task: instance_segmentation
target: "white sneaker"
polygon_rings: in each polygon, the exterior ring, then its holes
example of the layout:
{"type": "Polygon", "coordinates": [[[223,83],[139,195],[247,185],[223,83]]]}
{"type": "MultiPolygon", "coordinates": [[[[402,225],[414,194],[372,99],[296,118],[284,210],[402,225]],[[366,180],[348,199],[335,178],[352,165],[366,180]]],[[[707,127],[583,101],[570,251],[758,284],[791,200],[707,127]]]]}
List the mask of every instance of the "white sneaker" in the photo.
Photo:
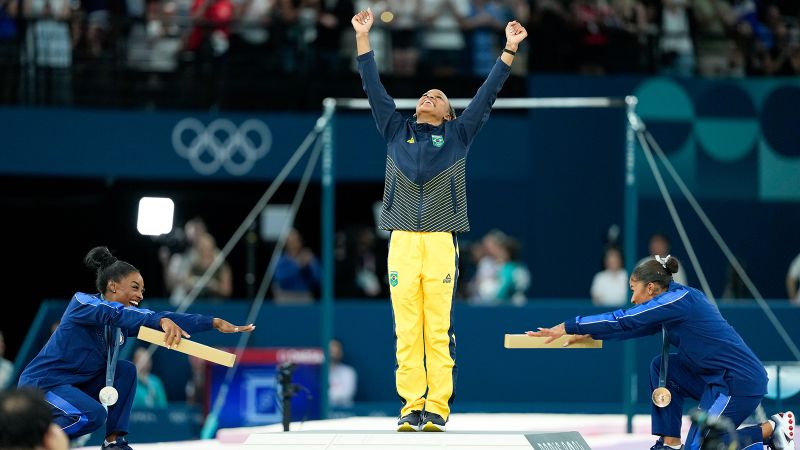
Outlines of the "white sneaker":
{"type": "Polygon", "coordinates": [[[774,414],[770,419],[775,422],[775,428],[772,435],[772,447],[777,450],[795,450],[794,435],[795,435],[794,431],[796,424],[795,417],[792,411],[788,411],[784,413],[774,414]]]}

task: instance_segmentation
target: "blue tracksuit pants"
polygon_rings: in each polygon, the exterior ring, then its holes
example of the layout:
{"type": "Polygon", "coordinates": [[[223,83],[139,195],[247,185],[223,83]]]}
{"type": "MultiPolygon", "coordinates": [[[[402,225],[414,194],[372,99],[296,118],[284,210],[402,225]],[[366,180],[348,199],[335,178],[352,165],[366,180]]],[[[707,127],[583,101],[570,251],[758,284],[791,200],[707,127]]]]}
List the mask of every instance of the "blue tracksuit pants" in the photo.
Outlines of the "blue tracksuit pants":
{"type": "Polygon", "coordinates": [[[114,386],[119,395],[117,402],[107,409],[99,402],[98,396],[100,391],[105,385],[105,370],[87,382],[78,386],[64,385],[55,387],[45,392],[45,399],[52,407],[54,422],[61,427],[68,436],[72,438],[88,434],[98,429],[105,423],[106,429],[105,437],[115,432],[120,436],[127,434],[131,408],[135,394],[137,377],[135,365],[129,361],[119,360],[117,364],[115,375],[114,386]]]}
{"type": "MultiPolygon", "coordinates": [[[[734,396],[729,394],[727,386],[721,385],[709,385],[685,366],[676,353],[669,356],[666,386],[672,394],[672,401],[667,407],[661,408],[652,405],[651,415],[652,421],[652,434],[661,436],[680,437],[684,400],[690,398],[700,402],[698,407],[712,416],[723,416],[731,420],[736,427],[740,426],[755,410],[764,396],[734,396]]],[[[740,449],[761,450],[764,444],[760,425],[743,428],[737,431],[740,449]]],[[[699,450],[703,437],[695,425],[691,425],[684,448],[688,450],[699,450]]],[[[650,370],[650,383],[651,391],[658,387],[661,359],[660,355],[653,359],[650,370]]],[[[725,443],[729,442],[729,437],[724,435],[725,443]]]]}

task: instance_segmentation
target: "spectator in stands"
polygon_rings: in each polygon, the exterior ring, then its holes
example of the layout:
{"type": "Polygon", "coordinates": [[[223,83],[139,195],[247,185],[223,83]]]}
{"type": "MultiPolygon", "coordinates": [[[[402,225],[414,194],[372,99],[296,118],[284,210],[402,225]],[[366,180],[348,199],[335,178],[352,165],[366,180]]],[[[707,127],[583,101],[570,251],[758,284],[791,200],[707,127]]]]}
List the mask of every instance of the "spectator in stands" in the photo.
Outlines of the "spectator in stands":
{"type": "Polygon", "coordinates": [[[693,76],[695,69],[695,52],[693,39],[695,28],[692,3],[688,0],[663,0],[658,10],[657,23],[660,28],[660,40],[659,44],[660,58],[660,67],[662,72],[669,75],[686,77],[693,76]]]}
{"type": "Polygon", "coordinates": [[[269,27],[272,21],[272,15],[276,0],[238,0],[233,3],[236,22],[231,39],[231,52],[248,59],[241,61],[242,64],[254,63],[258,64],[258,60],[266,51],[265,46],[270,37],[269,27]]]}
{"type": "Polygon", "coordinates": [[[357,388],[357,372],[353,367],[342,362],[344,354],[342,345],[340,341],[336,339],[332,339],[329,344],[330,359],[329,386],[329,403],[331,407],[338,408],[352,407],[357,388]]]}
{"type": "Polygon", "coordinates": [[[463,34],[459,24],[463,22],[463,18],[469,14],[470,0],[424,0],[418,12],[418,23],[422,24],[421,43],[424,50],[422,66],[433,70],[433,76],[452,76],[462,72],[465,68],[463,62],[466,45],[463,34]]]}
{"type": "Polygon", "coordinates": [[[697,69],[700,76],[744,76],[744,61],[732,37],[735,21],[733,9],[726,0],[694,0],[694,14],[699,31],[696,38],[697,69]]]}
{"type": "Polygon", "coordinates": [[[164,278],[164,283],[173,304],[185,296],[186,292],[183,288],[181,281],[184,275],[188,270],[189,263],[194,257],[196,250],[195,246],[200,235],[208,233],[205,223],[202,218],[196,217],[187,221],[184,225],[182,233],[179,229],[175,229],[175,239],[177,248],[173,249],[165,245],[159,249],[159,259],[162,266],[164,278]]]}
{"type": "Polygon", "coordinates": [[[766,53],[765,64],[765,74],[771,76],[792,76],[800,74],[800,43],[791,41],[787,25],[781,21],[778,21],[773,24],[772,31],[775,39],[773,47],[766,53]]]}
{"type": "Polygon", "coordinates": [[[191,405],[202,406],[206,405],[206,371],[207,367],[205,361],[190,355],[188,359],[191,370],[191,377],[187,382],[185,388],[186,400],[187,404],[191,405]]]}
{"type": "Polygon", "coordinates": [[[622,255],[618,247],[608,246],[604,253],[604,270],[599,272],[594,275],[590,290],[592,300],[594,305],[601,306],[619,306],[627,303],[628,280],[628,276],[624,267],[622,255]]]}
{"type": "Polygon", "coordinates": [[[471,249],[473,253],[472,257],[478,260],[475,276],[471,282],[472,286],[470,303],[478,305],[487,305],[508,304],[521,305],[525,303],[527,299],[525,293],[530,284],[530,272],[520,258],[520,246],[517,240],[498,230],[491,230],[482,240],[479,246],[475,246],[471,249]]]}
{"type": "Polygon", "coordinates": [[[317,38],[314,44],[317,59],[315,67],[325,67],[328,74],[333,75],[341,75],[348,64],[343,55],[343,45],[342,40],[345,31],[349,30],[349,20],[354,12],[354,5],[352,0],[319,0],[317,5],[318,11],[316,25],[317,38]]]}
{"type": "Polygon", "coordinates": [[[27,27],[25,55],[25,62],[34,67],[35,83],[33,87],[35,91],[35,98],[34,102],[50,104],[71,104],[71,93],[72,39],[70,33],[69,23],[72,14],[71,3],[67,0],[23,0],[23,13],[25,18],[30,21],[27,27]]]}
{"type": "MultiPolygon", "coordinates": [[[[752,299],[752,294],[745,284],[743,280],[731,264],[728,264],[726,271],[726,280],[724,289],[720,298],[724,301],[726,300],[743,299],[752,299]]],[[[747,270],[745,265],[741,258],[737,258],[745,271],[747,270]]]]}
{"type": "Polygon", "coordinates": [[[81,54],[93,58],[98,58],[102,56],[105,50],[109,48],[111,39],[114,37],[111,33],[112,17],[112,0],[82,0],[80,3],[80,11],[83,23],[82,45],[77,46],[79,50],[86,50],[81,54]]]}
{"type": "Polygon", "coordinates": [[[625,73],[641,72],[647,69],[651,63],[649,56],[650,37],[655,31],[648,21],[646,7],[638,0],[613,0],[610,5],[610,11],[607,19],[609,40],[609,51],[607,65],[608,72],[625,73]]]}
{"type": "MultiPolygon", "coordinates": [[[[170,301],[174,306],[180,303],[205,273],[220,252],[213,237],[209,234],[203,220],[197,217],[187,221],[184,227],[184,241],[187,246],[184,251],[171,254],[166,247],[161,247],[159,255],[164,271],[165,286],[170,292],[170,301]]],[[[232,296],[232,271],[227,262],[223,262],[200,292],[197,298],[218,300],[232,296]]]]}
{"type": "Polygon", "coordinates": [[[595,75],[601,75],[606,73],[608,55],[609,39],[608,30],[606,25],[610,12],[608,5],[604,2],[599,2],[592,0],[577,0],[572,3],[572,15],[580,30],[579,45],[579,65],[578,69],[582,74],[595,75]]]}
{"type": "Polygon", "coordinates": [[[11,361],[7,360],[4,356],[6,347],[3,333],[0,330],[0,390],[4,389],[11,384],[14,373],[14,365],[11,361]]]}
{"type": "MultiPolygon", "coordinates": [[[[655,255],[666,255],[670,254],[670,239],[666,234],[659,232],[651,234],[649,241],[649,250],[651,256],[643,258],[636,264],[638,265],[649,259],[653,259],[655,255]]],[[[681,284],[686,285],[687,282],[685,270],[681,267],[672,277],[675,282],[681,284]]]]}
{"type": "Polygon", "coordinates": [[[525,293],[530,284],[530,272],[520,258],[520,245],[518,241],[510,236],[506,236],[500,243],[497,259],[499,264],[498,281],[498,289],[494,296],[501,304],[512,304],[518,306],[524,304],[527,300],[525,293]]]}
{"type": "MultiPolygon", "coordinates": [[[[189,256],[188,263],[184,272],[178,275],[179,282],[186,293],[191,292],[206,274],[220,253],[220,249],[218,248],[214,239],[209,233],[199,234],[196,239],[193,251],[189,256]]],[[[210,278],[197,295],[198,299],[217,301],[232,296],[232,272],[228,262],[223,262],[213,273],[210,278]]]]}
{"type": "Polygon", "coordinates": [[[23,388],[0,391],[0,449],[9,450],[68,450],[69,442],[67,437],[60,427],[52,422],[51,405],[46,402],[42,391],[30,388],[23,388]]]}
{"type": "Polygon", "coordinates": [[[470,74],[483,77],[487,76],[493,67],[501,43],[502,31],[509,18],[508,10],[498,0],[472,0],[468,15],[461,20],[461,26],[465,31],[468,38],[469,58],[471,63],[470,74]]]}
{"type": "Polygon", "coordinates": [[[146,347],[139,347],[134,351],[133,362],[137,371],[137,380],[136,391],[133,403],[133,409],[146,408],[167,408],[167,403],[166,392],[162,382],[158,376],[151,373],[152,365],[152,361],[146,347]]]}
{"type": "MultiPolygon", "coordinates": [[[[377,20],[370,35],[371,43],[376,50],[376,63],[380,73],[393,73],[393,46],[392,37],[390,29],[391,23],[388,24],[382,20],[377,20]]],[[[364,10],[371,8],[375,17],[380,18],[383,13],[390,12],[388,9],[389,5],[385,0],[355,0],[355,10],[364,10]]],[[[353,58],[353,70],[357,71],[357,62],[353,58]]]]}
{"type": "Polygon", "coordinates": [[[304,246],[302,237],[297,229],[292,229],[287,236],[284,253],[279,258],[274,275],[273,290],[275,302],[281,304],[301,304],[313,302],[319,287],[321,274],[319,262],[310,249],[304,246]]]}
{"type": "Polygon", "coordinates": [[[186,42],[185,49],[195,53],[200,62],[207,63],[218,61],[220,57],[226,54],[229,48],[229,39],[231,26],[234,14],[234,7],[231,0],[193,0],[191,11],[194,26],[186,42]]]}
{"type": "Polygon", "coordinates": [[[147,1],[144,6],[143,16],[142,20],[133,20],[128,37],[128,51],[127,58],[129,66],[134,69],[150,73],[148,83],[150,87],[158,87],[161,79],[160,73],[174,72],[178,66],[178,55],[183,46],[182,30],[179,25],[181,18],[177,17],[178,8],[174,0],[165,1],[147,1]]]}
{"type": "Polygon", "coordinates": [[[376,244],[377,239],[373,227],[359,226],[345,233],[340,233],[338,237],[337,262],[337,276],[341,282],[337,284],[339,297],[350,298],[375,298],[384,299],[388,296],[387,287],[385,281],[387,276],[385,245],[376,244]]]}
{"type": "Polygon", "coordinates": [[[787,295],[791,303],[800,305],[800,289],[797,287],[800,282],[800,254],[798,254],[791,263],[787,273],[786,280],[787,295]]]}
{"type": "Polygon", "coordinates": [[[477,261],[474,277],[469,283],[471,286],[470,302],[474,304],[493,304],[495,300],[495,295],[498,289],[499,283],[499,274],[500,268],[499,255],[501,252],[501,243],[506,237],[504,232],[497,230],[492,230],[483,237],[479,243],[475,243],[471,249],[471,257],[477,261]]]}
{"type": "Polygon", "coordinates": [[[394,13],[393,19],[389,24],[392,49],[392,66],[394,75],[404,77],[416,75],[420,55],[416,25],[416,15],[420,8],[422,0],[388,0],[388,9],[394,13]]]}
{"type": "Polygon", "coordinates": [[[530,41],[529,64],[531,71],[543,71],[566,72],[574,70],[576,63],[575,59],[576,42],[571,29],[573,21],[572,14],[564,4],[557,0],[541,0],[534,2],[531,11],[531,27],[532,37],[530,41]]]}

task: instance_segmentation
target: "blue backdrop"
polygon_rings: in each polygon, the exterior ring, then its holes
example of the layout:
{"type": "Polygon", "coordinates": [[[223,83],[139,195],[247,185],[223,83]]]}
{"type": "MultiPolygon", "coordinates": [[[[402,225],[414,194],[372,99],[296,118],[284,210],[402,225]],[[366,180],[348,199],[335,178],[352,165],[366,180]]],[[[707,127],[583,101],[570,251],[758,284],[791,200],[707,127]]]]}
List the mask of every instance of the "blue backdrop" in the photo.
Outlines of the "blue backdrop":
{"type": "MultiPolygon", "coordinates": [[[[590,78],[554,76],[530,78],[529,93],[534,97],[563,96],[638,95],[643,118],[765,296],[776,298],[785,296],[784,278],[791,259],[800,251],[800,175],[800,127],[796,126],[794,106],[800,101],[800,80],[675,80],[664,78],[590,78]]],[[[462,242],[478,239],[491,228],[499,228],[519,238],[533,277],[530,297],[582,298],[587,295],[592,275],[601,268],[603,238],[611,225],[622,225],[624,122],[622,110],[591,110],[495,111],[473,146],[468,164],[468,191],[472,231],[462,237],[462,242]]],[[[30,175],[142,180],[201,180],[228,182],[272,179],[313,126],[317,113],[137,112],[127,111],[0,108],[3,130],[0,175],[30,175]]],[[[368,112],[343,112],[336,117],[337,179],[341,182],[382,184],[385,153],[368,112]]],[[[640,184],[639,255],[647,254],[647,235],[662,230],[673,237],[673,252],[688,266],[688,259],[640,153],[638,167],[640,184]]],[[[720,296],[726,282],[727,262],[684,201],[676,201],[713,291],[720,296]]],[[[698,282],[689,269],[690,284],[698,282]]],[[[292,176],[299,178],[301,167],[292,176]]]]}

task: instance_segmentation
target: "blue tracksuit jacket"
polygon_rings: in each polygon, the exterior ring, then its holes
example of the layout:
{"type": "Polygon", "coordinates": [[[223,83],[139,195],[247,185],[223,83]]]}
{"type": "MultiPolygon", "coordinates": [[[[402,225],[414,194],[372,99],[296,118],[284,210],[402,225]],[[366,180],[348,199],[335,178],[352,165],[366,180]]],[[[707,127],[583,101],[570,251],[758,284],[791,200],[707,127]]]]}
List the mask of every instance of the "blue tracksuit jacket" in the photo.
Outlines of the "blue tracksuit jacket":
{"type": "Polygon", "coordinates": [[[469,230],[466,198],[465,167],[467,154],[474,138],[488,119],[492,106],[499,92],[510,73],[510,67],[498,58],[486,80],[468,106],[457,119],[445,122],[438,126],[416,122],[415,118],[404,118],[397,112],[395,103],[381,84],[373,51],[358,56],[358,68],[378,130],[387,145],[387,156],[385,186],[380,222],[381,229],[432,232],[465,232],[469,230]]]}
{"type": "Polygon", "coordinates": [[[765,395],[768,380],[765,369],[760,361],[739,335],[721,315],[718,309],[697,289],[671,282],[668,291],[643,304],[624,310],[589,316],[579,316],[564,323],[568,334],[590,334],[593,338],[606,340],[625,339],[654,334],[661,331],[662,324],[666,326],[671,344],[678,349],[678,356],[683,364],[708,385],[728,386],[730,395],[744,396],[765,395]]]}
{"type": "Polygon", "coordinates": [[[73,296],[64,314],[58,327],[47,343],[21,374],[19,384],[34,386],[46,391],[54,387],[64,385],[79,385],[106,373],[109,344],[106,342],[105,325],[121,328],[123,336],[134,336],[138,334],[139,327],[144,326],[160,330],[159,322],[161,318],[169,318],[190,334],[209,330],[213,328],[213,318],[201,315],[154,311],[132,307],[125,307],[119,303],[104,301],[99,294],[92,295],[78,292],[73,296]]]}

